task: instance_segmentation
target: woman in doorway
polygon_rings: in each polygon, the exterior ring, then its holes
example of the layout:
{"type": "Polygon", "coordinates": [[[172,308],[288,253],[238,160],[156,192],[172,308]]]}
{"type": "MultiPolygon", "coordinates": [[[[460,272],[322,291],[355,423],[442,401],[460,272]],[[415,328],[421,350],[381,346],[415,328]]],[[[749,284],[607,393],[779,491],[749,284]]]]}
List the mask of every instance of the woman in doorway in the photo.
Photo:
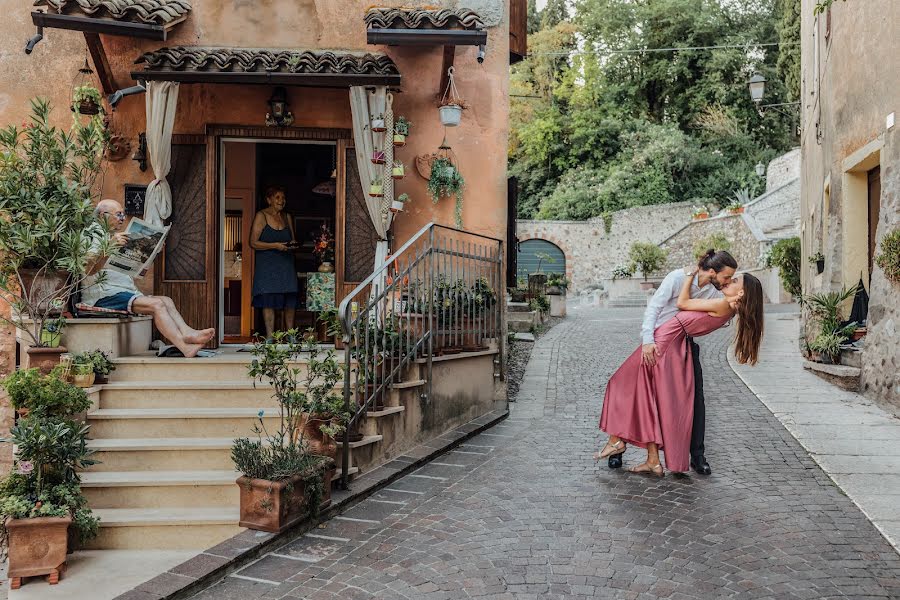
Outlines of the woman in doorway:
{"type": "Polygon", "coordinates": [[[255,215],[250,236],[250,244],[255,251],[255,265],[252,295],[252,306],[262,309],[266,334],[270,339],[275,329],[275,311],[281,313],[285,329],[293,329],[295,313],[298,304],[298,286],[293,251],[296,246],[292,221],[289,215],[284,212],[286,197],[284,188],[273,186],[266,189],[266,197],[267,206],[255,215]]]}

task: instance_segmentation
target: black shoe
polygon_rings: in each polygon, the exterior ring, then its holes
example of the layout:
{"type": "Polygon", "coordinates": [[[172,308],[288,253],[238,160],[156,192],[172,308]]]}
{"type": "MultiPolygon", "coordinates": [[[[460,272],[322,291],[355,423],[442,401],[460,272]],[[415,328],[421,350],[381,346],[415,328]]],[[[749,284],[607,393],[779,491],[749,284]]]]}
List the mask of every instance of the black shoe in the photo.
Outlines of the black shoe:
{"type": "Polygon", "coordinates": [[[617,469],[623,467],[623,461],[622,459],[625,452],[621,452],[621,453],[609,456],[608,459],[608,467],[611,469],[617,469]]]}
{"type": "Polygon", "coordinates": [[[691,466],[695,472],[701,475],[710,475],[712,471],[708,463],[705,458],[701,456],[697,459],[691,459],[691,466]]]}

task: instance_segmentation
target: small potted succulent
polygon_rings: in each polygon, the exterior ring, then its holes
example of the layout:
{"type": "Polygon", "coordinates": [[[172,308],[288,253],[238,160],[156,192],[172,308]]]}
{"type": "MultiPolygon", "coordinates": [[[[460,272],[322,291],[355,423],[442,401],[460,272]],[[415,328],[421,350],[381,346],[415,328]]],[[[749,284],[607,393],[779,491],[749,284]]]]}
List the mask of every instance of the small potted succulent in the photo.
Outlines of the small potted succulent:
{"type": "Polygon", "coordinates": [[[395,122],[394,127],[394,131],[393,142],[394,146],[400,147],[405,145],[407,136],[408,136],[411,123],[404,117],[400,115],[395,122]]]}
{"type": "Polygon", "coordinates": [[[698,206],[693,206],[692,220],[703,220],[709,218],[709,212],[706,207],[698,206]]]}
{"type": "Polygon", "coordinates": [[[51,348],[57,348],[60,346],[62,335],[66,325],[66,321],[63,315],[49,319],[45,322],[41,332],[41,345],[51,348]]]}
{"type": "Polygon", "coordinates": [[[386,153],[382,150],[374,150],[371,160],[372,164],[381,165],[385,164],[386,160],[386,153]]]}
{"type": "Polygon", "coordinates": [[[390,209],[395,214],[403,211],[405,203],[409,201],[409,197],[408,194],[404,193],[392,201],[390,209]]]}
{"type": "Polygon", "coordinates": [[[371,130],[374,132],[382,132],[386,131],[385,119],[383,114],[380,113],[372,116],[371,121],[371,130]]]}
{"type": "Polygon", "coordinates": [[[381,177],[377,177],[372,180],[369,190],[369,195],[373,197],[383,197],[383,185],[381,177]]]}
{"type": "Polygon", "coordinates": [[[816,252],[815,254],[809,257],[809,262],[816,265],[817,273],[819,274],[823,273],[825,265],[825,259],[824,255],[820,252],[816,252]]]}
{"type": "Polygon", "coordinates": [[[80,114],[94,116],[103,112],[101,95],[98,89],[90,85],[80,86],[75,88],[73,96],[73,105],[72,110],[80,114]]]}
{"type": "Polygon", "coordinates": [[[403,163],[399,161],[394,161],[392,169],[392,178],[396,180],[404,179],[405,174],[405,167],[403,163]]]}

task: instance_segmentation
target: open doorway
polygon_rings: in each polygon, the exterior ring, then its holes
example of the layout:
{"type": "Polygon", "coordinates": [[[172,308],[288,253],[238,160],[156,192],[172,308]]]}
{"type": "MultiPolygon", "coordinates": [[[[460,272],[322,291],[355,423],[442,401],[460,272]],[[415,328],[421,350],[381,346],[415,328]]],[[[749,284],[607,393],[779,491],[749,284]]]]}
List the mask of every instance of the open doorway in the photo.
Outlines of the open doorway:
{"type": "Polygon", "coordinates": [[[266,335],[263,306],[271,303],[254,290],[284,291],[286,296],[273,315],[275,330],[286,329],[291,323],[300,330],[315,326],[318,313],[334,304],[336,283],[333,265],[334,241],[331,246],[331,267],[323,264],[323,257],[314,253],[316,240],[325,228],[333,238],[336,230],[337,202],[336,144],[332,142],[302,142],[269,140],[225,139],[222,149],[223,178],[222,227],[222,263],[220,323],[224,343],[247,343],[257,335],[266,335]],[[265,194],[280,189],[284,195],[283,213],[290,225],[290,233],[279,229],[283,223],[268,216],[264,220],[267,228],[256,240],[286,236],[294,238],[289,251],[274,251],[254,250],[253,222],[258,212],[270,206],[265,194]]]}

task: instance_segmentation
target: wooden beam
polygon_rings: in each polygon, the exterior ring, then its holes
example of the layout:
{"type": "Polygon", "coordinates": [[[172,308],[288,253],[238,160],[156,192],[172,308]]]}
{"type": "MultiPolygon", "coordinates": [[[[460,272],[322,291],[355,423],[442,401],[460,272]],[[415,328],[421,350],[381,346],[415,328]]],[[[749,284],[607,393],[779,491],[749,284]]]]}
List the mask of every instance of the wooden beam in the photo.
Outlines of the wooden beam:
{"type": "Polygon", "coordinates": [[[443,96],[449,83],[449,68],[454,65],[455,58],[456,46],[448,45],[443,48],[443,56],[440,86],[437,96],[439,101],[443,96]]]}
{"type": "Polygon", "coordinates": [[[110,95],[119,89],[114,78],[101,40],[99,34],[95,33],[84,32],[84,37],[94,65],[94,67],[100,81],[104,95],[110,95]]]}

